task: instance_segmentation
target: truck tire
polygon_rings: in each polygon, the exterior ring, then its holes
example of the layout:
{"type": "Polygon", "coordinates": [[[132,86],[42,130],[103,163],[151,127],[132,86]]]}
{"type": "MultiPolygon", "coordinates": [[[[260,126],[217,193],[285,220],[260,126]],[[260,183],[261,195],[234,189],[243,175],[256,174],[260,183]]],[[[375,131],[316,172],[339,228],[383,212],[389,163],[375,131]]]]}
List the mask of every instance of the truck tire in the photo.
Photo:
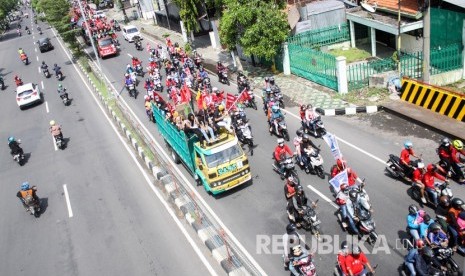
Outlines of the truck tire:
{"type": "Polygon", "coordinates": [[[181,163],[180,162],[180,159],[177,153],[170,147],[170,154],[171,158],[173,161],[174,162],[177,164],[181,163]]]}

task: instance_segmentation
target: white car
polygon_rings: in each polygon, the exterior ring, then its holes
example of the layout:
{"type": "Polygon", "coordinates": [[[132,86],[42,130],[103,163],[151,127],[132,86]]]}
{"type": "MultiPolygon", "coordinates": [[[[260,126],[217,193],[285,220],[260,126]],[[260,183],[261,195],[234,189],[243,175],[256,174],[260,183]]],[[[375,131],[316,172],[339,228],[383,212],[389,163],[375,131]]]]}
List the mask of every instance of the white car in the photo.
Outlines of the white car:
{"type": "Polygon", "coordinates": [[[42,101],[41,93],[38,85],[30,83],[28,83],[21,86],[17,87],[16,92],[16,100],[18,105],[20,109],[22,109],[26,106],[31,105],[37,102],[41,103],[42,101]]]}
{"type": "Polygon", "coordinates": [[[104,12],[100,10],[101,11],[96,11],[93,16],[94,19],[99,18],[105,18],[106,16],[104,12]]]}
{"type": "Polygon", "coordinates": [[[124,39],[128,41],[129,42],[133,42],[133,38],[136,36],[139,36],[141,40],[142,38],[142,37],[137,27],[132,25],[130,25],[122,28],[123,34],[124,39]]]}

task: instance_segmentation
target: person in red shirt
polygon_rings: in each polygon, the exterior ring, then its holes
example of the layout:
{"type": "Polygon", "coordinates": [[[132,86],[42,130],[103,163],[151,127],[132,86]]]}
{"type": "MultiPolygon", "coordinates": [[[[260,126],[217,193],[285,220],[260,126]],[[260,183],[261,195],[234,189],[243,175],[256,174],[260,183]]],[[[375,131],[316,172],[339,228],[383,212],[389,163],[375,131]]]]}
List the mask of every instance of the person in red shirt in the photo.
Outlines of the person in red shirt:
{"type": "Polygon", "coordinates": [[[427,202],[424,196],[425,189],[425,185],[422,182],[423,176],[426,171],[424,163],[420,162],[418,163],[417,164],[417,168],[413,171],[412,178],[412,185],[415,185],[419,187],[420,188],[421,200],[425,205],[427,202]]]}
{"type": "Polygon", "coordinates": [[[293,156],[293,152],[291,150],[288,146],[284,144],[284,139],[282,138],[278,138],[277,141],[277,145],[274,151],[275,164],[279,169],[280,175],[281,173],[281,178],[284,179],[284,168],[282,162],[286,159],[287,155],[293,156]]]}
{"type": "Polygon", "coordinates": [[[348,275],[353,276],[358,276],[365,275],[366,273],[366,268],[368,268],[370,272],[374,274],[374,270],[368,260],[366,256],[360,249],[358,246],[354,245],[352,248],[352,253],[347,256],[345,260],[346,267],[347,269],[348,275]]]}
{"type": "Polygon", "coordinates": [[[135,68],[139,65],[141,65],[141,61],[136,57],[132,57],[132,67],[135,68]]]}
{"type": "Polygon", "coordinates": [[[446,166],[446,170],[448,173],[451,167],[458,177],[458,182],[465,182],[464,175],[459,165],[457,164],[461,163],[458,153],[463,151],[463,143],[461,144],[455,141],[453,145],[448,138],[443,138],[440,145],[438,149],[439,158],[446,166]],[[454,146],[457,145],[457,147],[454,146]]]}
{"type": "Polygon", "coordinates": [[[337,261],[339,268],[340,272],[342,272],[341,275],[348,275],[348,272],[346,266],[346,259],[349,254],[349,245],[346,240],[341,243],[341,248],[337,256],[337,261]]]}
{"type": "Polygon", "coordinates": [[[336,160],[336,165],[333,166],[331,170],[331,178],[332,178],[344,170],[347,166],[346,161],[341,158],[340,158],[336,160]]]}
{"type": "Polygon", "coordinates": [[[405,177],[410,178],[413,172],[412,165],[412,163],[410,159],[410,155],[418,159],[420,158],[420,157],[414,154],[413,147],[413,143],[410,141],[405,141],[404,145],[404,149],[401,151],[400,158],[400,165],[404,167],[405,177]]]}
{"type": "Polygon", "coordinates": [[[438,205],[438,199],[434,184],[435,182],[435,178],[436,178],[443,181],[447,181],[444,177],[436,172],[436,166],[433,164],[428,164],[427,167],[426,171],[423,176],[422,181],[425,187],[426,191],[429,195],[430,199],[432,200],[435,207],[438,205]]]}
{"type": "Polygon", "coordinates": [[[348,185],[351,186],[355,185],[357,181],[358,182],[361,184],[363,183],[363,180],[360,179],[354,170],[353,170],[349,167],[347,168],[348,180],[348,185]]]}

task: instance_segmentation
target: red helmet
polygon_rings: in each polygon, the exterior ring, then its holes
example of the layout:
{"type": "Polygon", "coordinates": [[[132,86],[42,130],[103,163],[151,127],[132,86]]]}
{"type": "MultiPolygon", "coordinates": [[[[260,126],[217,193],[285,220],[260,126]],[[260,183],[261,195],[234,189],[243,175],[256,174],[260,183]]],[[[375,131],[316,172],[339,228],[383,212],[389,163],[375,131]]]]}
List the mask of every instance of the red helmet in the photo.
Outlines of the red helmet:
{"type": "Polygon", "coordinates": [[[340,186],[340,190],[344,191],[347,187],[348,185],[346,183],[342,183],[340,186]]]}
{"type": "Polygon", "coordinates": [[[352,173],[352,169],[350,168],[351,167],[347,168],[347,173],[350,174],[352,173]]]}
{"type": "Polygon", "coordinates": [[[336,162],[338,169],[342,170],[346,165],[346,163],[342,158],[338,158],[336,162]]]}
{"type": "Polygon", "coordinates": [[[427,171],[429,172],[433,172],[435,169],[435,165],[431,164],[428,164],[427,167],[427,171]]]}
{"type": "Polygon", "coordinates": [[[419,250],[420,249],[424,247],[424,243],[423,240],[420,239],[416,241],[416,246],[419,250]]]}

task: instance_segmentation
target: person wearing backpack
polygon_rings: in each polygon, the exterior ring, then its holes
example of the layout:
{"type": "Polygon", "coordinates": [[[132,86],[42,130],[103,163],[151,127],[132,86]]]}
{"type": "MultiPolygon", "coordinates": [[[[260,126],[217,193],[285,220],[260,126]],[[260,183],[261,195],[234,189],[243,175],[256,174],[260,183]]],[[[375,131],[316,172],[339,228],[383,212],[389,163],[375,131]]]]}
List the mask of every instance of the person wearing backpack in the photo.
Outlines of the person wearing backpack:
{"type": "Polygon", "coordinates": [[[21,190],[17,192],[17,196],[20,200],[27,212],[28,210],[28,206],[32,203],[39,200],[38,196],[36,195],[37,187],[35,186],[30,187],[29,183],[28,182],[24,182],[21,186],[21,190]]]}

